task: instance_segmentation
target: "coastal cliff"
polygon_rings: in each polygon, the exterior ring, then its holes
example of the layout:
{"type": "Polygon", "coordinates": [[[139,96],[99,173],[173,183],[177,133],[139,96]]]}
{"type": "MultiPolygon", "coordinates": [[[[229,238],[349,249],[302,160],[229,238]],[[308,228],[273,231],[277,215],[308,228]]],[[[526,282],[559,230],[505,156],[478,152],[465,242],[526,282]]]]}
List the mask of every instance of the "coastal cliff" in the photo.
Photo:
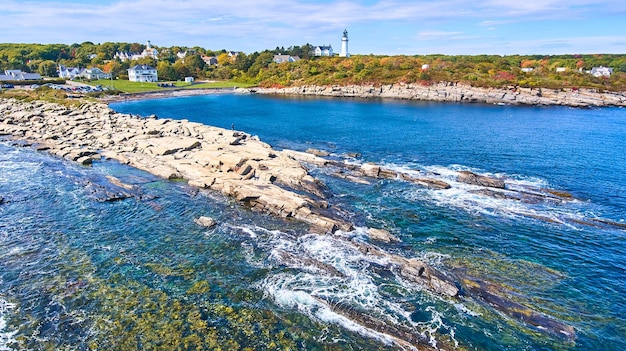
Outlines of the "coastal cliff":
{"type": "Polygon", "coordinates": [[[536,88],[522,88],[518,87],[507,89],[484,88],[474,87],[465,84],[449,82],[441,82],[433,85],[407,84],[396,84],[376,86],[369,85],[329,86],[321,86],[309,85],[281,88],[255,88],[237,89],[241,93],[251,93],[285,95],[302,95],[363,98],[387,98],[411,100],[445,102],[476,103],[522,105],[556,105],[576,107],[595,107],[626,106],[626,93],[598,92],[593,89],[558,89],[536,88]]]}

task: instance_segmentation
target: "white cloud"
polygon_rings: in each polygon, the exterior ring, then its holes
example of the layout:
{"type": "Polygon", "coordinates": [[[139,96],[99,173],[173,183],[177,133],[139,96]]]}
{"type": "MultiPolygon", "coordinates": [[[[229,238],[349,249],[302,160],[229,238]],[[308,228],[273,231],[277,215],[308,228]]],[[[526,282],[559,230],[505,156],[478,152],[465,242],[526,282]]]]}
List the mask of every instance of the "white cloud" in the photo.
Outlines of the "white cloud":
{"type": "MultiPolygon", "coordinates": [[[[124,0],[71,2],[35,0],[26,2],[13,0],[5,0],[2,5],[3,15],[0,25],[0,33],[6,33],[0,41],[9,42],[71,43],[86,41],[100,42],[109,41],[144,41],[148,39],[159,46],[182,45],[248,50],[260,50],[286,44],[298,45],[310,40],[314,44],[336,39],[344,28],[377,28],[383,30],[398,26],[393,36],[403,37],[408,41],[477,39],[476,28],[467,27],[468,23],[493,30],[503,25],[519,25],[540,20],[604,16],[626,11],[626,3],[622,0],[492,0],[485,2],[458,0],[427,1],[393,0],[368,1],[346,0],[307,1],[261,0],[221,1],[191,0],[124,0]]],[[[387,45],[394,50],[398,44],[371,42],[367,51],[379,51],[387,45]]],[[[361,40],[369,40],[365,34],[361,40]]]]}

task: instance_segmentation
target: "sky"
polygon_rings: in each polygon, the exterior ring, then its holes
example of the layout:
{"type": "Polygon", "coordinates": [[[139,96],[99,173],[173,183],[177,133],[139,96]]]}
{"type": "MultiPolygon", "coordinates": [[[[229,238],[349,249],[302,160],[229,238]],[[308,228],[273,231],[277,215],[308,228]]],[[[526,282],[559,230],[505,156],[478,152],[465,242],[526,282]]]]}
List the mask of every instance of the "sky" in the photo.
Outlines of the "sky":
{"type": "Polygon", "coordinates": [[[421,55],[432,54],[465,55],[492,54],[500,55],[626,53],[626,0],[490,0],[486,1],[452,0],[427,1],[423,0],[234,0],[229,1],[199,0],[40,0],[26,1],[0,0],[0,43],[28,43],[57,44],[120,42],[150,42],[159,47],[183,46],[219,50],[224,49],[248,53],[281,47],[312,45],[331,45],[337,54],[341,49],[341,39],[344,29],[348,30],[350,54],[401,55],[421,55]]]}

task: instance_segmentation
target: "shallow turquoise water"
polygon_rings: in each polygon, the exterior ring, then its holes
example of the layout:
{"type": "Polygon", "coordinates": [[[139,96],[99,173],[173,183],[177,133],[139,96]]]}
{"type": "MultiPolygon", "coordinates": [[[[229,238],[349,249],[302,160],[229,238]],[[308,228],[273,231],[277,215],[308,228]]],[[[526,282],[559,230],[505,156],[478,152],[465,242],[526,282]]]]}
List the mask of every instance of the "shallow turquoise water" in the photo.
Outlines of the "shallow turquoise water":
{"type": "Polygon", "coordinates": [[[350,162],[372,162],[401,170],[428,172],[452,183],[457,170],[469,170],[506,177],[511,185],[522,188],[553,188],[571,193],[577,200],[563,203],[523,203],[477,195],[468,187],[454,187],[451,191],[426,189],[397,180],[381,180],[365,186],[336,178],[327,169],[310,169],[337,194],[331,201],[351,214],[359,229],[333,237],[308,234],[304,226],[254,213],[217,194],[196,191],[179,182],[164,181],[113,162],[101,162],[88,169],[24,148],[0,144],[0,233],[0,348],[59,349],[107,349],[150,348],[159,334],[193,345],[191,336],[211,337],[224,347],[316,349],[332,346],[342,349],[376,349],[394,346],[384,336],[363,328],[363,321],[342,318],[345,308],[412,332],[433,345],[483,350],[622,350],[626,339],[625,269],[625,231],[618,226],[588,226],[580,223],[588,218],[624,223],[626,210],[626,110],[443,104],[375,100],[288,98],[219,94],[205,96],[112,104],[119,112],[185,119],[254,134],[277,148],[323,149],[342,159],[350,152],[362,155],[350,162]],[[451,274],[463,273],[506,287],[515,301],[575,328],[575,340],[536,329],[473,298],[450,300],[437,297],[380,269],[383,264],[364,257],[345,239],[364,238],[362,227],[385,227],[403,240],[401,244],[382,245],[388,251],[423,259],[451,274]],[[137,185],[136,197],[116,202],[100,202],[97,183],[110,188],[106,174],[137,185]],[[307,257],[330,266],[343,274],[340,279],[284,258],[284,252],[293,257],[307,257]],[[192,220],[202,215],[214,216],[220,225],[209,230],[198,227],[192,220]]]}

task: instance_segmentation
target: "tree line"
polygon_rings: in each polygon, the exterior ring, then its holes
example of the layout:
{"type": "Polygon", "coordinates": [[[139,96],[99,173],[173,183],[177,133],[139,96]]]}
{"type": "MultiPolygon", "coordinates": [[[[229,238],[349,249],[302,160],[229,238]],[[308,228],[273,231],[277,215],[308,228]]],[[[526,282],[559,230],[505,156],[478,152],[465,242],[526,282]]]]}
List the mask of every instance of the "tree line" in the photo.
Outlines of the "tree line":
{"type": "Polygon", "coordinates": [[[354,55],[349,58],[313,56],[313,46],[309,44],[299,46],[283,47],[247,54],[242,52],[232,53],[225,50],[208,50],[201,47],[186,47],[182,46],[162,47],[154,46],[159,52],[157,59],[148,57],[126,62],[114,57],[117,52],[140,53],[147,47],[143,44],[106,42],[101,44],[86,42],[79,44],[0,44],[0,72],[9,69],[18,69],[48,77],[58,77],[58,65],[72,67],[97,67],[119,79],[127,79],[127,69],[137,64],[146,64],[156,68],[161,81],[178,81],[190,76],[199,79],[231,80],[268,86],[284,86],[308,84],[322,85],[337,84],[375,84],[411,83],[428,84],[441,81],[461,82],[477,86],[491,87],[514,86],[555,88],[572,87],[591,87],[626,92],[626,55],[610,54],[579,55],[417,55],[378,56],[374,55],[354,55]],[[613,74],[609,77],[595,77],[585,72],[600,66],[613,68],[613,74]],[[275,54],[297,56],[301,59],[297,62],[274,64],[273,59],[275,54]],[[214,57],[215,64],[206,63],[203,57],[214,57]]]}

